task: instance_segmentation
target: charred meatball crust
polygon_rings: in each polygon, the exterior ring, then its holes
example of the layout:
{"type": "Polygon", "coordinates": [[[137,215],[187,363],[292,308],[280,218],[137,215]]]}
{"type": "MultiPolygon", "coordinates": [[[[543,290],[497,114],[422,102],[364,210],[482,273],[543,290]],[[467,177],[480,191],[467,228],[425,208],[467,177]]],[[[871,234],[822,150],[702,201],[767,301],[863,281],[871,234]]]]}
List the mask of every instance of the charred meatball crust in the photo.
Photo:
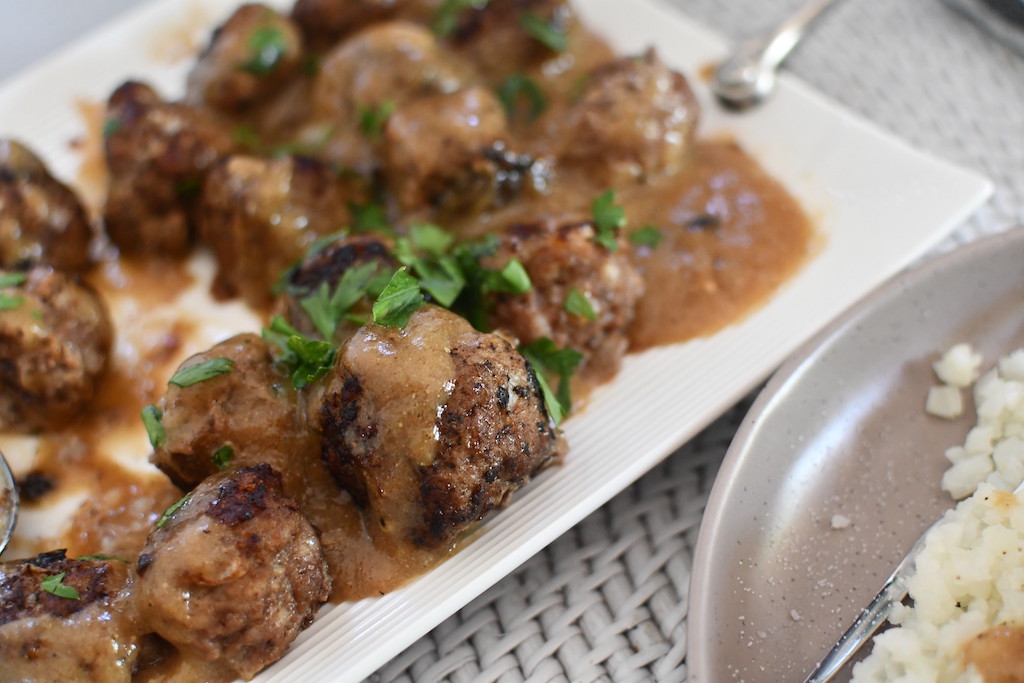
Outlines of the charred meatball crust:
{"type": "Polygon", "coordinates": [[[113,330],[106,306],[97,294],[83,283],[46,266],[36,266],[27,271],[5,271],[6,276],[25,280],[22,284],[0,290],[9,304],[0,313],[0,428],[16,431],[53,430],[63,427],[92,401],[107,365],[113,330]]]}
{"type": "Polygon", "coordinates": [[[137,601],[141,619],[156,633],[190,656],[216,663],[227,671],[247,679],[281,657],[299,632],[311,623],[318,608],[330,595],[331,579],[316,532],[292,501],[282,494],[280,475],[266,463],[212,476],[199,485],[178,509],[169,512],[163,525],[153,531],[138,561],[137,601]]]}

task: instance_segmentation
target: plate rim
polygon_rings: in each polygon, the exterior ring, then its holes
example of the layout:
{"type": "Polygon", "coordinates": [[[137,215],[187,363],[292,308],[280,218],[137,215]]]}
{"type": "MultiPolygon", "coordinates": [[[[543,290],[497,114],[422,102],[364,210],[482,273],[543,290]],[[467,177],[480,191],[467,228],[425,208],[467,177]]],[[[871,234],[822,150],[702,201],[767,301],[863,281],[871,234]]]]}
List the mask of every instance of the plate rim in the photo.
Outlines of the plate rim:
{"type": "Polygon", "coordinates": [[[742,458],[751,447],[761,422],[780,402],[785,402],[791,386],[799,382],[804,371],[835,344],[841,342],[862,319],[884,304],[894,300],[940,273],[959,264],[982,259],[984,255],[1003,249],[1008,244],[1024,244],[1024,223],[997,233],[984,236],[904,270],[880,284],[799,347],[776,371],[758,393],[742,420],[726,451],[708,496],[694,548],[690,582],[687,638],[688,672],[693,683],[710,683],[714,680],[706,647],[716,637],[709,627],[708,615],[713,608],[708,587],[714,572],[713,547],[719,545],[724,531],[714,514],[729,505],[737,477],[742,470],[742,458]]]}

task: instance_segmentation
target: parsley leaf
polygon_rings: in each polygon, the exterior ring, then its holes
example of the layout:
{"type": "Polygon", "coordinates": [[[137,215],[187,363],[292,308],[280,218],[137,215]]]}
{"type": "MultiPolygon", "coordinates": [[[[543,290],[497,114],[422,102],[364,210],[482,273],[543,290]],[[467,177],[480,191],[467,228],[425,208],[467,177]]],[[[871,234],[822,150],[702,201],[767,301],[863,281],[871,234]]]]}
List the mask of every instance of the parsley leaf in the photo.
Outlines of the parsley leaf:
{"type": "Polygon", "coordinates": [[[234,366],[234,361],[227,358],[215,357],[199,363],[180,369],[167,381],[172,384],[185,388],[223,374],[230,373],[234,366]]]}
{"type": "Polygon", "coordinates": [[[630,243],[636,246],[643,246],[655,248],[660,244],[664,237],[661,230],[657,227],[652,225],[645,225],[645,226],[628,234],[628,239],[630,243]]]}
{"type": "Polygon", "coordinates": [[[614,190],[608,190],[593,200],[591,208],[596,231],[595,241],[611,251],[615,251],[619,248],[616,236],[617,230],[628,225],[623,208],[615,203],[616,198],[614,190]]]}
{"type": "Polygon", "coordinates": [[[332,294],[327,282],[322,283],[315,292],[300,301],[300,305],[310,318],[323,340],[331,340],[340,321],[344,319],[352,308],[361,298],[369,293],[380,265],[374,261],[353,266],[343,273],[332,294]]]}
{"type": "Polygon", "coordinates": [[[397,327],[404,327],[414,312],[425,303],[418,280],[407,272],[407,267],[402,267],[394,273],[390,281],[373,305],[373,316],[374,322],[383,325],[397,327]]]}
{"type": "Polygon", "coordinates": [[[288,369],[294,389],[301,389],[326,374],[333,366],[337,356],[337,349],[327,342],[310,339],[304,336],[279,316],[274,316],[269,327],[263,328],[263,337],[280,348],[283,353],[278,359],[288,369]]]}
{"type": "Polygon", "coordinates": [[[389,221],[385,208],[380,204],[372,202],[364,205],[351,202],[347,205],[352,216],[353,230],[358,233],[378,232],[390,235],[394,233],[389,221]]]}
{"type": "Polygon", "coordinates": [[[234,458],[235,456],[234,450],[232,446],[227,443],[219,448],[212,454],[211,458],[214,465],[219,471],[223,471],[234,458]]]}
{"type": "Polygon", "coordinates": [[[501,292],[515,294],[522,294],[528,292],[532,289],[532,282],[526,269],[518,259],[513,258],[500,270],[483,270],[485,292],[501,292]]]}
{"type": "Polygon", "coordinates": [[[535,81],[521,73],[511,75],[504,79],[498,89],[498,96],[510,120],[516,119],[521,109],[520,102],[525,100],[527,106],[525,110],[527,122],[533,122],[546,110],[548,105],[546,97],[535,81]]]}
{"type": "Polygon", "coordinates": [[[573,286],[569,291],[564,302],[563,307],[566,312],[591,321],[597,321],[597,315],[589,300],[581,291],[573,286]]]}
{"type": "Polygon", "coordinates": [[[454,33],[458,25],[459,16],[464,10],[469,9],[481,10],[488,4],[488,0],[445,0],[435,12],[433,23],[434,32],[441,37],[446,37],[454,33]]]}
{"type": "Polygon", "coordinates": [[[24,284],[27,280],[27,275],[19,272],[8,272],[4,273],[0,273],[0,288],[16,287],[24,284]]]}
{"type": "Polygon", "coordinates": [[[14,310],[20,307],[24,302],[24,297],[14,297],[1,293],[0,294],[0,311],[14,310]]]}
{"type": "Polygon", "coordinates": [[[411,226],[409,232],[409,239],[413,247],[435,257],[439,257],[445,254],[451,247],[455,240],[453,235],[437,225],[426,223],[411,226]]]}
{"type": "Polygon", "coordinates": [[[383,127],[388,118],[394,113],[396,103],[392,100],[385,100],[376,106],[359,106],[359,127],[364,136],[371,140],[376,140],[380,139],[383,127]]]}
{"type": "Polygon", "coordinates": [[[154,405],[146,405],[141,412],[141,418],[146,429],[149,440],[153,448],[160,448],[166,442],[166,431],[161,422],[163,415],[161,409],[154,405]]]}
{"type": "Polygon", "coordinates": [[[58,597],[69,599],[79,600],[80,598],[78,591],[74,587],[63,584],[63,580],[66,576],[66,572],[62,572],[57,574],[51,575],[42,580],[40,585],[41,589],[58,597]]]}
{"type": "Polygon", "coordinates": [[[568,48],[568,38],[563,28],[552,22],[546,22],[535,14],[531,12],[525,12],[520,17],[520,24],[527,34],[553,51],[562,52],[568,48]]]}
{"type": "Polygon", "coordinates": [[[263,26],[256,30],[250,35],[248,43],[251,53],[250,59],[240,66],[241,70],[246,71],[260,77],[267,76],[275,70],[282,60],[287,50],[287,42],[284,34],[280,27],[274,26],[263,26]]]}
{"type": "Polygon", "coordinates": [[[570,378],[583,358],[583,354],[573,349],[557,347],[551,339],[543,337],[536,341],[520,347],[520,352],[534,369],[550,416],[556,424],[560,423],[570,411],[572,406],[570,383],[570,378]],[[558,389],[554,392],[551,382],[552,376],[558,376],[558,389]]]}
{"type": "Polygon", "coordinates": [[[157,528],[162,528],[180,508],[186,504],[191,497],[192,493],[191,492],[186,494],[165,510],[155,524],[157,528]]]}

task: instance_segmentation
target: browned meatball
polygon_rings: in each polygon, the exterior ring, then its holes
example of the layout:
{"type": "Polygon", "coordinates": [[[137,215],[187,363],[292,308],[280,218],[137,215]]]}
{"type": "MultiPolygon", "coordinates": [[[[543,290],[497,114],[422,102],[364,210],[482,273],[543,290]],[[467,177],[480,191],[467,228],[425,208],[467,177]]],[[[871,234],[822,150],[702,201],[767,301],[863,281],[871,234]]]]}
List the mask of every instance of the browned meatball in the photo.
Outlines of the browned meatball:
{"type": "Polygon", "coordinates": [[[389,22],[373,25],[347,39],[325,55],[319,72],[314,81],[311,104],[313,125],[333,125],[332,137],[323,154],[339,164],[367,171],[373,164],[373,145],[379,137],[379,123],[389,111],[415,98],[434,94],[455,92],[468,80],[466,70],[454,57],[443,50],[430,31],[420,26],[401,22],[389,22]]]}
{"type": "Polygon", "coordinates": [[[215,31],[207,48],[199,57],[188,76],[186,102],[195,105],[205,105],[230,113],[240,112],[276,93],[301,70],[304,51],[303,42],[298,27],[289,19],[266,5],[252,3],[242,5],[215,31]]]}
{"type": "Polygon", "coordinates": [[[107,309],[96,293],[86,286],[47,266],[36,266],[26,272],[1,270],[0,275],[8,286],[0,287],[0,429],[17,431],[59,429],[86,407],[95,395],[99,379],[106,366],[113,332],[107,309]]]}
{"type": "Polygon", "coordinates": [[[349,34],[372,23],[401,19],[421,23],[430,21],[443,0],[296,0],[292,10],[292,17],[300,26],[311,46],[319,51],[328,48],[349,34]]]}
{"type": "Polygon", "coordinates": [[[643,290],[643,282],[626,255],[622,240],[618,241],[620,248],[613,252],[596,242],[594,225],[587,221],[552,221],[511,226],[501,237],[501,245],[497,253],[484,259],[485,268],[501,268],[513,257],[522,263],[531,279],[533,289],[523,294],[496,293],[489,319],[493,327],[505,330],[527,345],[547,336],[559,347],[576,349],[584,354],[577,375],[596,382],[610,378],[617,369],[628,345],[627,331],[633,318],[636,303],[643,290]],[[576,309],[570,298],[578,300],[581,296],[587,303],[576,309]]]}
{"type": "Polygon", "coordinates": [[[345,274],[351,271],[350,282],[354,287],[353,291],[366,293],[357,300],[350,302],[349,314],[366,319],[371,315],[369,295],[380,294],[375,285],[383,288],[399,264],[392,255],[392,241],[378,233],[342,235],[307,254],[287,275],[277,307],[281,315],[294,327],[307,336],[338,340],[346,339],[359,327],[345,315],[341,316],[332,334],[327,334],[315,324],[309,313],[307,300],[312,296],[318,296],[323,287],[328,298],[334,298],[345,274]]]}
{"type": "Polygon", "coordinates": [[[149,628],[187,655],[210,662],[225,672],[248,679],[282,656],[299,632],[311,623],[317,610],[330,594],[331,580],[315,530],[291,500],[282,495],[280,477],[267,463],[212,476],[199,485],[177,510],[171,510],[151,535],[138,561],[137,604],[141,619],[149,628]]]}
{"type": "Polygon", "coordinates": [[[284,270],[300,257],[317,238],[339,231],[350,223],[349,202],[362,199],[362,183],[350,176],[340,176],[325,163],[304,157],[287,157],[271,159],[238,155],[229,157],[211,171],[203,185],[197,216],[201,237],[212,249],[219,265],[213,291],[220,297],[241,296],[253,306],[264,307],[271,302],[273,287],[284,270]]]}
{"type": "Polygon", "coordinates": [[[567,36],[577,20],[567,0],[491,0],[462,10],[457,16],[454,28],[449,37],[452,44],[489,82],[497,83],[509,75],[531,69],[547,59],[558,56],[558,51],[531,35],[525,24],[534,21],[549,28],[552,33],[567,36]]]}
{"type": "Polygon", "coordinates": [[[92,233],[86,213],[77,195],[68,187],[53,177],[40,159],[24,146],[13,140],[0,139],[0,266],[11,266],[28,263],[43,263],[61,270],[77,272],[85,270],[90,264],[89,250],[92,233]]]}
{"type": "Polygon", "coordinates": [[[129,682],[137,655],[139,637],[128,592],[129,566],[121,560],[74,560],[66,558],[64,550],[55,550],[29,559],[0,563],[0,678],[6,681],[39,681],[64,683],[70,681],[129,682]]]}
{"type": "Polygon", "coordinates": [[[300,416],[296,393],[289,379],[275,364],[270,345],[256,334],[240,334],[184,361],[178,371],[208,367],[227,371],[186,386],[170,383],[159,405],[165,438],[154,450],[151,459],[180,489],[190,490],[219,469],[279,459],[286,463],[289,455],[303,449],[314,449],[300,416]]]}
{"type": "Polygon", "coordinates": [[[508,154],[505,145],[508,135],[506,116],[501,105],[490,91],[476,86],[461,91],[417,99],[398,109],[384,125],[381,153],[384,176],[400,207],[408,212],[425,208],[440,209],[448,213],[470,212],[509,201],[529,177],[532,159],[508,154]]]}
{"type": "Polygon", "coordinates": [[[463,318],[443,309],[427,305],[415,313],[404,329],[368,324],[350,340],[325,384],[319,406],[309,411],[323,433],[322,456],[337,481],[363,507],[371,533],[382,542],[437,547],[451,545],[468,527],[494,508],[504,505],[511,493],[560,456],[563,445],[545,410],[535,377],[527,363],[504,337],[476,332],[463,318]]]}
{"type": "Polygon", "coordinates": [[[651,49],[641,57],[619,59],[593,72],[578,101],[572,105],[557,129],[562,161],[589,171],[598,180],[610,186],[625,182],[642,182],[649,176],[672,172],[685,160],[695,133],[699,116],[699,105],[684,76],[669,69],[651,49]]]}
{"type": "Polygon", "coordinates": [[[150,86],[130,80],[116,89],[108,100],[105,133],[105,152],[110,178],[104,217],[107,233],[122,252],[174,257],[186,254],[191,247],[194,235],[193,209],[203,178],[216,161],[235,147],[229,133],[218,125],[203,111],[178,103],[166,103],[150,86]]]}

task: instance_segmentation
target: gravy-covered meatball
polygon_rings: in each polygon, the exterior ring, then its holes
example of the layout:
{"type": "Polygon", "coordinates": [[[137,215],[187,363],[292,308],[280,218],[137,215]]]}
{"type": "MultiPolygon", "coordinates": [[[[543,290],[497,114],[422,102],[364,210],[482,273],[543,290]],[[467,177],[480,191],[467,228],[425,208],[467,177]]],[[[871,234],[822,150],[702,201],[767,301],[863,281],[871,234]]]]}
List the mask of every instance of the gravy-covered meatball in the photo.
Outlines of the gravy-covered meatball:
{"type": "Polygon", "coordinates": [[[235,147],[230,135],[201,110],[179,103],[166,103],[150,86],[130,80],[117,88],[108,100],[105,130],[105,154],[110,176],[104,219],[107,233],[123,253],[139,253],[160,256],[183,256],[191,247],[194,236],[193,209],[203,178],[216,161],[235,147]]]}
{"type": "Polygon", "coordinates": [[[339,163],[361,170],[368,170],[373,164],[373,145],[379,136],[379,123],[392,110],[415,98],[434,94],[456,92],[467,79],[466,70],[454,57],[443,50],[431,32],[424,27],[402,22],[389,22],[373,25],[345,40],[324,56],[321,68],[314,81],[312,95],[312,125],[332,124],[333,133],[323,152],[325,156],[339,163]]]}
{"type": "Polygon", "coordinates": [[[417,311],[403,329],[369,324],[354,334],[325,383],[319,407],[310,410],[323,435],[322,455],[332,474],[364,510],[370,532],[382,542],[435,548],[450,545],[474,522],[506,502],[512,492],[561,455],[562,443],[545,410],[534,372],[506,339],[496,335],[476,332],[464,319],[441,308],[427,306],[417,311]]]}
{"type": "Polygon", "coordinates": [[[55,550],[29,559],[0,563],[0,678],[9,681],[128,683],[131,679],[133,666],[138,654],[138,629],[126,587],[129,580],[129,567],[124,561],[92,559],[68,560],[64,550],[55,550]]]}
{"type": "Polygon", "coordinates": [[[412,211],[429,208],[456,212],[478,210],[509,199],[506,195],[515,191],[510,185],[523,181],[527,174],[525,167],[516,176],[505,161],[504,145],[508,135],[505,112],[495,96],[484,88],[472,87],[461,91],[417,99],[398,109],[384,124],[381,148],[382,165],[386,182],[403,210],[412,211]]]}
{"type": "Polygon", "coordinates": [[[80,200],[72,190],[52,176],[41,160],[17,141],[2,139],[0,143],[0,266],[11,266],[28,263],[39,263],[49,265],[60,270],[76,272],[85,270],[90,263],[89,247],[92,236],[89,221],[80,200]]]}
{"type": "Polygon", "coordinates": [[[501,268],[512,258],[519,259],[533,282],[531,290],[522,294],[496,292],[490,317],[492,327],[505,330],[526,345],[547,336],[559,347],[576,349],[584,354],[578,372],[579,376],[597,382],[607,379],[616,371],[628,345],[627,332],[644,283],[627,257],[621,238],[617,243],[620,248],[614,251],[597,242],[594,225],[588,221],[552,221],[515,225],[505,230],[497,253],[484,259],[483,264],[490,268],[501,268]]]}
{"type": "Polygon", "coordinates": [[[201,237],[212,249],[219,265],[213,292],[220,297],[241,296],[253,306],[264,307],[271,301],[273,286],[283,271],[303,254],[317,238],[336,232],[350,224],[349,202],[362,200],[362,184],[349,176],[340,176],[325,163],[307,157],[287,157],[272,159],[235,155],[226,159],[211,171],[203,185],[197,216],[201,237]]]}
{"type": "Polygon", "coordinates": [[[277,310],[294,327],[308,337],[344,340],[359,326],[350,320],[348,315],[342,317],[333,331],[320,329],[310,316],[307,299],[320,293],[321,288],[332,301],[337,301],[339,306],[348,305],[348,313],[364,318],[371,316],[370,296],[376,296],[397,268],[399,262],[393,257],[391,240],[377,233],[340,236],[305,255],[289,272],[284,282],[284,288],[277,304],[277,310]],[[344,280],[350,294],[338,294],[338,288],[344,280]],[[349,297],[343,303],[338,297],[349,297]],[[361,292],[359,298],[350,300],[361,292]]]}
{"type": "Polygon", "coordinates": [[[299,632],[311,623],[318,608],[329,597],[331,581],[316,532],[294,503],[282,494],[280,476],[268,465],[262,464],[212,476],[199,485],[176,511],[171,509],[151,535],[139,559],[136,597],[140,618],[148,627],[188,656],[211,662],[226,673],[249,678],[282,656],[299,632]]]}
{"type": "Polygon", "coordinates": [[[194,105],[205,105],[230,113],[240,112],[274,94],[300,71],[304,50],[301,36],[297,27],[291,20],[265,5],[250,3],[241,6],[214,32],[209,45],[199,57],[188,77],[186,101],[194,105]]]}
{"type": "Polygon", "coordinates": [[[89,404],[96,392],[97,384],[106,366],[113,332],[107,309],[97,294],[85,285],[47,266],[37,266],[27,271],[0,271],[0,419],[0,429],[17,431],[59,429],[89,404]]]}
{"type": "Polygon", "coordinates": [[[170,383],[159,405],[165,438],[154,450],[151,459],[180,489],[189,490],[222,468],[278,459],[286,463],[288,454],[315,447],[310,441],[299,413],[296,393],[287,375],[278,369],[269,344],[256,334],[240,334],[182,362],[179,372],[200,368],[218,368],[224,372],[185,386],[170,383]]]}
{"type": "Polygon", "coordinates": [[[451,43],[489,82],[496,83],[508,75],[529,70],[549,58],[557,57],[558,51],[531,33],[530,23],[546,27],[551,34],[566,36],[576,21],[568,0],[491,0],[487,2],[476,3],[459,12],[449,37],[451,43]]]}
{"type": "Polygon", "coordinates": [[[557,130],[561,151],[560,158],[564,163],[587,170],[598,180],[612,186],[624,182],[641,182],[649,176],[671,172],[684,162],[695,134],[700,108],[684,76],[670,69],[651,50],[639,58],[622,58],[597,69],[591,74],[579,99],[570,108],[557,130]]]}
{"type": "Polygon", "coordinates": [[[398,19],[422,23],[429,22],[444,0],[295,0],[292,11],[292,18],[298,23],[311,46],[319,50],[326,49],[354,31],[374,23],[398,19]]]}

